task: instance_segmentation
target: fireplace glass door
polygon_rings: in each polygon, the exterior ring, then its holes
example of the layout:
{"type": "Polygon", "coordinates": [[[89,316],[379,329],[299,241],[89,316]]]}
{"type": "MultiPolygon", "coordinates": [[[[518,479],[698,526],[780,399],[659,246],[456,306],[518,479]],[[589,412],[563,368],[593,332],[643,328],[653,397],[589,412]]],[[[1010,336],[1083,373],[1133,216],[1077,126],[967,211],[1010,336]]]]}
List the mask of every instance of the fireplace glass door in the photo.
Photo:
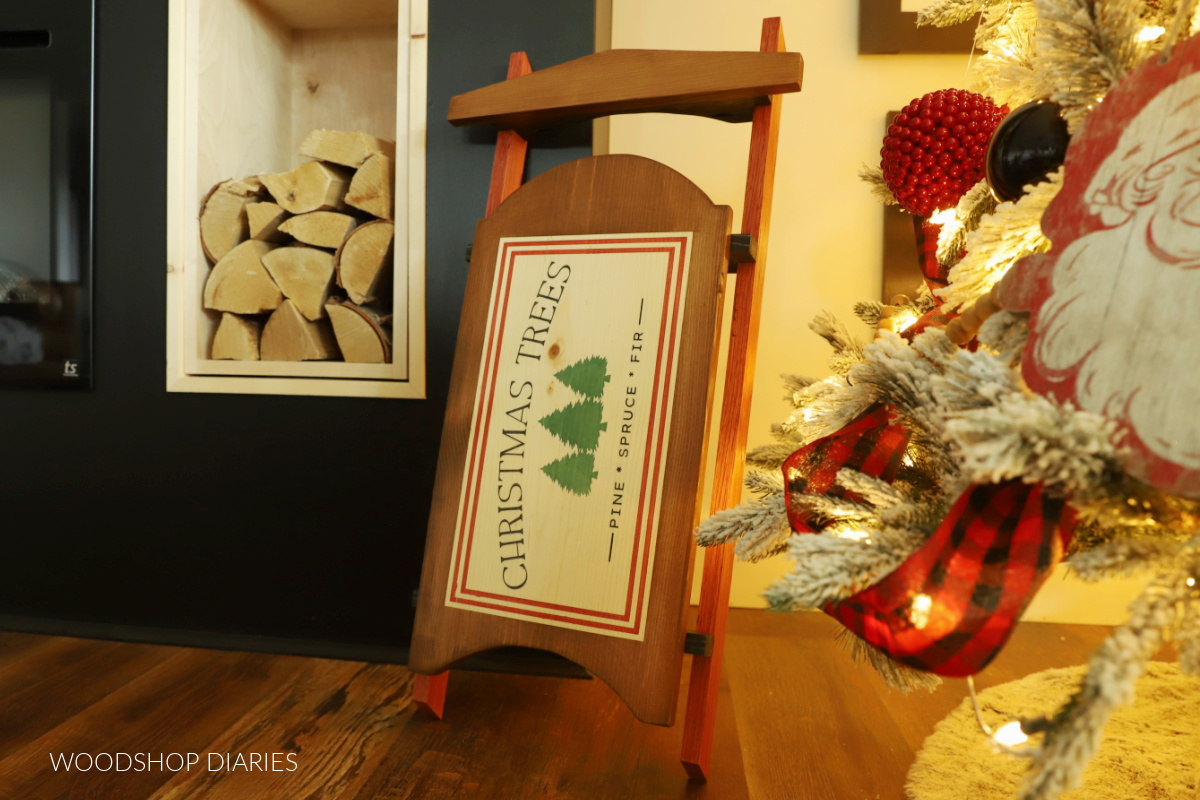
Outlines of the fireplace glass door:
{"type": "Polygon", "coordinates": [[[91,330],[92,268],[94,64],[94,0],[39,0],[35,4],[0,0],[0,387],[90,388],[93,374],[91,330]]]}

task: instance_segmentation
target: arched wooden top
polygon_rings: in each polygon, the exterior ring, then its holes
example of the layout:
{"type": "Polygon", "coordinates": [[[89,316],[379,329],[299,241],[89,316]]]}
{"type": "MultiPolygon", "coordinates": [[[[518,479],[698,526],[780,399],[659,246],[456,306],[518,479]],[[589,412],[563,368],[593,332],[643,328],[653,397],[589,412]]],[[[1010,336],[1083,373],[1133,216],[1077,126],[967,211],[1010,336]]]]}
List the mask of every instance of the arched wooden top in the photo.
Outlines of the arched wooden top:
{"type": "MultiPolygon", "coordinates": [[[[640,720],[660,724],[673,723],[682,661],[692,562],[691,534],[697,520],[732,215],[729,207],[715,205],[695,184],[670,168],[641,156],[617,155],[582,159],[548,171],[521,187],[477,228],[458,339],[429,526],[410,668],[433,675],[474,653],[512,644],[547,650],[573,660],[610,685],[640,720]],[[655,547],[645,551],[646,585],[641,613],[631,612],[626,635],[636,626],[642,641],[582,626],[567,627],[477,605],[456,593],[469,583],[460,568],[464,548],[496,546],[458,537],[468,517],[491,512],[485,505],[463,505],[489,443],[485,406],[476,403],[477,387],[508,383],[499,356],[503,350],[489,316],[499,319],[493,285],[514,286],[510,265],[497,277],[498,256],[513,237],[571,237],[601,241],[609,234],[623,234],[617,241],[650,234],[672,234],[661,239],[686,238],[690,256],[686,276],[680,272],[673,308],[682,309],[676,330],[662,327],[675,359],[673,393],[665,392],[662,419],[661,487],[654,489],[654,517],[658,522],[655,547]]],[[[614,261],[579,262],[581,282],[572,285],[574,305],[562,304],[556,315],[534,311],[554,320],[543,340],[571,354],[575,339],[588,340],[560,364],[546,364],[547,376],[559,375],[579,354],[589,352],[598,329],[611,328],[619,339],[632,304],[635,319],[639,315],[636,296],[622,297],[622,278],[607,280],[608,274],[624,275],[614,261]]],[[[563,531],[610,540],[607,519],[553,516],[556,512],[524,507],[530,549],[563,531]],[[538,528],[536,520],[559,519],[538,528]]],[[[596,447],[594,478],[610,490],[612,461],[602,445],[596,447]]],[[[557,581],[585,581],[609,567],[585,564],[564,569],[557,581]]],[[[547,486],[539,471],[547,457],[535,453],[531,434],[523,465],[547,486]]],[[[620,424],[604,394],[604,418],[610,443],[619,444],[620,424]]],[[[626,393],[636,369],[609,367],[613,388],[626,393]]],[[[567,401],[548,400],[539,395],[528,419],[537,421],[567,401]]],[[[518,283],[506,305],[521,316],[532,313],[518,283]]],[[[497,477],[480,466],[478,484],[496,492],[497,477]]],[[[507,609],[511,594],[499,593],[487,602],[507,609]]],[[[553,377],[547,377],[538,390],[550,390],[553,377]]],[[[544,351],[548,362],[554,360],[554,346],[544,351]]],[[[664,303],[660,317],[674,320],[664,303]]]]}

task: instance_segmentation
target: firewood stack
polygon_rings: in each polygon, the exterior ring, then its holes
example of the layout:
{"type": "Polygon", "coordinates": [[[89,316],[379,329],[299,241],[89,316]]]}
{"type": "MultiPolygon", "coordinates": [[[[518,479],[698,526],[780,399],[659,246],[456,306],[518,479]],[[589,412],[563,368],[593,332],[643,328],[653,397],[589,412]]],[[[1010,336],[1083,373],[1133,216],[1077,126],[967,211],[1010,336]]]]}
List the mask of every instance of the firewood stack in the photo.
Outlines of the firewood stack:
{"type": "Polygon", "coordinates": [[[213,267],[203,290],[204,308],[222,315],[210,352],[213,359],[282,361],[329,360],[381,364],[391,361],[391,286],[393,277],[394,203],[394,142],[357,132],[318,130],[306,137],[299,154],[313,159],[291,171],[225,181],[212,188],[202,202],[200,216],[201,244],[213,267]]]}

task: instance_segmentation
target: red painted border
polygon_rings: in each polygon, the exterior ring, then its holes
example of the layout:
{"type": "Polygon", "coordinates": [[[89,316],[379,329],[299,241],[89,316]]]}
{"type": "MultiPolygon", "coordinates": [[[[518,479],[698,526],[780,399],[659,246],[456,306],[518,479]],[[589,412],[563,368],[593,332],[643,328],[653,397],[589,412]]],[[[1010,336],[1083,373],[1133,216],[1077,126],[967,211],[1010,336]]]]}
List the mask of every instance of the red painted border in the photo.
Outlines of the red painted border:
{"type": "MultiPolygon", "coordinates": [[[[636,555],[640,542],[641,531],[640,524],[635,526],[635,535],[634,562],[631,566],[630,588],[627,597],[626,615],[621,616],[536,601],[527,601],[505,595],[499,595],[470,590],[466,588],[467,574],[469,570],[469,562],[464,566],[461,591],[456,582],[452,591],[452,599],[464,602],[455,590],[459,590],[464,594],[479,596],[525,605],[571,611],[601,618],[629,619],[629,599],[632,594],[632,587],[636,574],[636,555]]],[[[664,299],[664,311],[670,300],[670,283],[671,271],[674,267],[673,259],[675,248],[668,249],[652,248],[634,248],[616,249],[612,248],[565,250],[547,250],[545,247],[559,245],[563,242],[550,241],[535,243],[521,243],[522,246],[512,253],[511,260],[508,256],[508,248],[511,243],[506,243],[504,256],[510,263],[505,277],[508,285],[511,285],[511,277],[516,255],[526,248],[539,254],[602,253],[655,252],[668,252],[672,258],[668,263],[667,290],[664,299]]],[[[660,328],[660,343],[659,352],[656,359],[655,386],[652,403],[657,403],[658,379],[662,372],[661,350],[665,337],[666,312],[664,313],[662,326],[660,328]]],[[[467,550],[470,551],[473,540],[474,524],[474,513],[477,513],[479,487],[482,481],[475,474],[476,464],[472,463],[470,473],[470,481],[477,482],[475,502],[472,512],[471,527],[467,542],[467,550]]],[[[685,251],[687,240],[671,239],[639,239],[635,240],[594,240],[580,243],[621,243],[625,242],[652,243],[657,241],[680,242],[680,251],[685,251]]],[[[499,352],[502,347],[502,341],[496,343],[496,357],[493,363],[498,364],[499,352]]],[[[642,497],[644,497],[644,489],[648,471],[644,467],[642,497]]],[[[489,426],[485,425],[483,435],[486,442],[489,426]]],[[[651,446],[648,442],[646,462],[648,462],[651,446]]],[[[480,451],[479,467],[482,468],[483,451],[480,451]]],[[[489,403],[487,418],[490,425],[491,408],[489,403]]],[[[507,291],[505,297],[505,313],[507,309],[507,291]]],[[[654,406],[652,405],[650,417],[653,418],[654,406]]],[[[492,397],[494,397],[494,382],[492,388],[492,397]]],[[[501,337],[504,325],[501,324],[501,337]]],[[[489,380],[486,372],[485,381],[489,380]]],[[[488,355],[490,361],[490,348],[488,355]]],[[[493,373],[492,382],[495,378],[493,373]]]]}
{"type": "Polygon", "coordinates": [[[687,250],[687,237],[599,239],[586,238],[504,243],[500,261],[502,271],[492,312],[492,323],[484,359],[483,385],[489,387],[486,413],[477,417],[469,464],[464,507],[459,530],[469,524],[466,538],[460,535],[452,572],[450,599],[457,603],[513,613],[521,616],[563,622],[603,630],[639,633],[645,600],[651,547],[642,545],[643,519],[654,519],[666,432],[667,397],[658,409],[661,378],[669,378],[673,369],[687,250]],[[463,559],[464,539],[466,552],[471,552],[482,479],[478,472],[482,468],[491,419],[506,314],[516,255],[561,255],[635,252],[663,252],[669,255],[663,310],[649,418],[653,422],[657,410],[659,414],[657,438],[651,429],[645,456],[625,612],[621,615],[472,590],[467,587],[469,561],[463,559]],[[509,604],[562,611],[600,619],[631,620],[634,583],[638,583],[638,600],[633,628],[481,601],[473,598],[489,598],[509,604]],[[675,247],[586,248],[586,245],[655,244],[670,243],[675,247]],[[673,277],[675,282],[674,303],[668,341],[667,320],[673,277]],[[642,563],[639,583],[637,561],[640,549],[642,563]],[[648,504],[645,489],[649,480],[651,489],[648,504]],[[664,372],[663,346],[668,348],[664,372]],[[675,263],[676,252],[679,256],[678,270],[675,263]]]}
{"type": "MultiPolygon", "coordinates": [[[[665,249],[657,248],[612,248],[567,250],[563,249],[550,250],[549,247],[566,244],[560,240],[534,243],[520,243],[510,257],[508,251],[510,243],[506,243],[504,257],[508,262],[508,269],[504,276],[507,285],[511,286],[511,278],[516,256],[524,251],[551,255],[577,253],[593,254],[598,253],[665,252],[670,255],[667,274],[667,290],[664,297],[664,311],[660,328],[659,352],[656,357],[655,381],[650,418],[654,417],[654,405],[658,400],[658,389],[659,379],[662,374],[662,347],[666,339],[666,309],[671,300],[670,282],[676,248],[665,249]]],[[[508,596],[469,590],[466,586],[469,561],[463,571],[461,590],[457,580],[452,587],[451,599],[467,604],[486,605],[466,600],[462,595],[485,597],[514,604],[560,610],[598,618],[613,618],[623,621],[629,620],[633,586],[637,577],[636,562],[637,553],[641,545],[641,511],[645,504],[645,484],[649,477],[649,470],[643,466],[643,482],[638,521],[635,527],[635,541],[625,615],[619,615],[530,600],[524,600],[508,596]]],[[[686,238],[657,239],[570,241],[577,244],[604,243],[620,244],[626,242],[644,244],[658,242],[676,242],[681,253],[686,253],[686,238]]],[[[478,507],[478,493],[482,482],[480,477],[475,474],[476,462],[472,461],[469,481],[477,483],[474,506],[471,510],[471,525],[467,541],[467,551],[471,551],[474,529],[474,517],[478,507]]],[[[495,373],[491,373],[491,394],[483,436],[486,443],[491,417],[491,400],[494,396],[495,373]]],[[[560,618],[521,609],[504,608],[518,613],[546,618],[560,618]]],[[[648,466],[654,442],[650,441],[647,446],[646,458],[644,463],[648,466]]],[[[495,343],[496,355],[493,363],[498,365],[502,341],[495,343]]],[[[661,459],[661,441],[664,433],[661,420],[659,426],[659,450],[661,459]]],[[[649,547],[643,550],[643,569],[649,552],[649,547]]],[[[478,465],[481,469],[484,451],[480,451],[478,465]]],[[[656,462],[655,481],[652,492],[656,490],[658,470],[656,462]]],[[[642,577],[642,592],[644,596],[645,574],[643,570],[642,577]]],[[[505,291],[504,314],[507,310],[507,291],[505,291]]],[[[674,329],[672,329],[671,353],[674,347],[674,329]]],[[[676,320],[679,299],[677,287],[676,304],[676,320]]],[[[640,619],[634,628],[634,632],[640,629],[640,619]]],[[[639,597],[639,612],[644,598],[639,597]]],[[[682,275],[682,268],[676,273],[679,279],[682,275]]],[[[503,334],[503,322],[500,323],[501,338],[503,334]]],[[[576,621],[580,624],[588,625],[587,621],[576,621]]],[[[671,364],[669,360],[666,367],[669,371],[671,364]]],[[[487,359],[491,360],[490,348],[487,359]]],[[[485,382],[489,378],[485,372],[485,382]]]]}

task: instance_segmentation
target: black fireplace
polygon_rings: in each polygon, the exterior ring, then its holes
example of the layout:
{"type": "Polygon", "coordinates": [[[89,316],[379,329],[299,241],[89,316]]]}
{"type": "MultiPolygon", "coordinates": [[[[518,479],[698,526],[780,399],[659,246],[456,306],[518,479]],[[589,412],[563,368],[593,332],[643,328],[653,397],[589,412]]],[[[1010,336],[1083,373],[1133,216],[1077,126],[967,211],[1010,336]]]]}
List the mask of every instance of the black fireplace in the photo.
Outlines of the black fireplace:
{"type": "Polygon", "coordinates": [[[91,388],[92,367],[91,316],[92,277],[94,44],[95,16],[94,0],[38,0],[34,2],[0,1],[0,389],[24,387],[91,388]]]}

